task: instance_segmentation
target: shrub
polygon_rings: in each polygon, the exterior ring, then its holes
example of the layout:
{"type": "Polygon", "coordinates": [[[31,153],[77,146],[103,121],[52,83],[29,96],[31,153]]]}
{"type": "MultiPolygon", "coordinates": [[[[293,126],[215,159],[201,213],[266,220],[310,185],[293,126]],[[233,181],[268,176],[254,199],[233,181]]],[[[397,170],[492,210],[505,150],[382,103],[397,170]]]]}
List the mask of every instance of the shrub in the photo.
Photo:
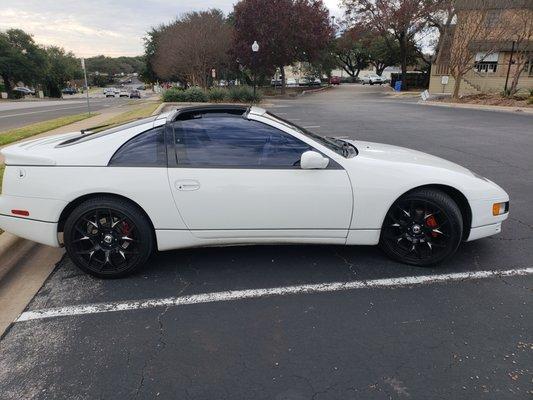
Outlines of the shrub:
{"type": "Polygon", "coordinates": [[[261,93],[258,90],[254,98],[253,88],[246,86],[234,86],[229,89],[228,94],[230,100],[235,102],[252,103],[256,103],[260,101],[262,97],[261,93]]]}
{"type": "Polygon", "coordinates": [[[185,97],[185,101],[190,102],[207,102],[208,100],[207,94],[201,89],[196,87],[192,87],[184,91],[185,97]]]}
{"type": "Polygon", "coordinates": [[[185,98],[185,91],[179,89],[173,88],[164,91],[161,99],[165,102],[182,102],[186,101],[185,98]]]}
{"type": "Polygon", "coordinates": [[[221,102],[225,100],[227,96],[228,92],[227,90],[220,88],[218,88],[214,87],[209,90],[208,95],[209,101],[214,102],[221,102]]]}

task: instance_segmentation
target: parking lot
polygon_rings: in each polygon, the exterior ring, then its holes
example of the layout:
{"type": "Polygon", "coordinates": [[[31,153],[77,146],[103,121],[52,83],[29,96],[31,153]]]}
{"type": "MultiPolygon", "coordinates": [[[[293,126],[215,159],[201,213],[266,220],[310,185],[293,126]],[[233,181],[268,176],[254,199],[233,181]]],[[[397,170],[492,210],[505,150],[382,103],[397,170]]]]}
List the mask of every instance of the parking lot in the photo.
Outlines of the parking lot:
{"type": "Polygon", "coordinates": [[[271,111],[319,134],[382,142],[417,149],[457,162],[500,184],[511,195],[511,213],[501,235],[462,245],[455,258],[438,268],[426,269],[396,264],[374,247],[310,246],[250,246],[184,250],[155,254],[141,273],[121,280],[97,280],[82,273],[65,257],[34,299],[25,314],[28,320],[15,323],[0,342],[0,399],[379,399],[525,399],[533,396],[533,276],[531,272],[533,251],[533,115],[435,107],[417,104],[417,99],[391,97],[387,88],[345,85],[296,99],[272,101],[271,111]],[[484,276],[483,271],[503,271],[503,275],[484,276]]]}

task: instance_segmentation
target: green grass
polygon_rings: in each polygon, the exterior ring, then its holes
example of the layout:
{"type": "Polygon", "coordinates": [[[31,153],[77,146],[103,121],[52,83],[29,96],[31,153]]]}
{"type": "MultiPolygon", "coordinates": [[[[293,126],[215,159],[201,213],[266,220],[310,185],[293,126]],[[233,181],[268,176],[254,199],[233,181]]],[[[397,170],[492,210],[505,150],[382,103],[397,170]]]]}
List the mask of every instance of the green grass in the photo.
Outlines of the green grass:
{"type": "MultiPolygon", "coordinates": [[[[79,114],[62,117],[50,120],[28,125],[6,131],[0,132],[0,146],[6,145],[29,137],[55,129],[88,118],[89,116],[87,113],[79,114]]],[[[91,114],[90,116],[91,117],[98,114],[91,114]]]]}
{"type": "Polygon", "coordinates": [[[109,129],[110,126],[123,124],[137,119],[148,117],[158,108],[161,102],[150,102],[152,103],[145,104],[132,110],[125,112],[105,121],[105,129],[109,129]]]}

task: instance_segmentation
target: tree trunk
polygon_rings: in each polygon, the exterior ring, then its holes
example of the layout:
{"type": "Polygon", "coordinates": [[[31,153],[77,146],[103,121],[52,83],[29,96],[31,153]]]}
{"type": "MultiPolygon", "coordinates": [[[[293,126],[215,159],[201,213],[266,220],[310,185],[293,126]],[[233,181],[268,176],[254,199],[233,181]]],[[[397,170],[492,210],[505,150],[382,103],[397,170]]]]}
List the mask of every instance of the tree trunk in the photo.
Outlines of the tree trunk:
{"type": "Polygon", "coordinates": [[[460,87],[461,87],[462,74],[458,74],[454,79],[455,79],[454,88],[452,96],[453,101],[454,100],[458,100],[459,98],[460,87]]]}
{"type": "Polygon", "coordinates": [[[4,82],[5,89],[9,96],[11,95],[12,89],[11,83],[8,76],[5,73],[4,75],[3,73],[2,78],[4,82]]]}
{"type": "Polygon", "coordinates": [[[510,96],[514,96],[517,92],[519,88],[517,88],[520,77],[520,76],[524,70],[525,64],[521,65],[520,66],[521,62],[519,61],[515,64],[516,70],[513,75],[512,82],[509,91],[510,96]]]}
{"type": "Polygon", "coordinates": [[[401,72],[402,90],[406,89],[407,69],[407,37],[403,35],[402,35],[399,41],[399,45],[401,64],[401,72]]]}
{"type": "Polygon", "coordinates": [[[285,94],[286,92],[286,81],[284,67],[282,66],[280,67],[281,81],[281,94],[285,94]]]}

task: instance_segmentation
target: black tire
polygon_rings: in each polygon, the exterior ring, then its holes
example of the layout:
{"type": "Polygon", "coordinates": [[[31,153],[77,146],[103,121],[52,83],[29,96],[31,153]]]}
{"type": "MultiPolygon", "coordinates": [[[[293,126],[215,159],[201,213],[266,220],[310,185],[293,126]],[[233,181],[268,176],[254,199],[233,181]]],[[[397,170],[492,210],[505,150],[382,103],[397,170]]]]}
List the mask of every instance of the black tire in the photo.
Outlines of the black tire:
{"type": "Polygon", "coordinates": [[[406,194],[396,201],[387,213],[381,231],[380,246],[387,255],[397,261],[407,264],[418,266],[431,266],[442,262],[453,256],[462,240],[463,228],[463,221],[461,212],[458,206],[452,198],[442,191],[431,189],[421,189],[406,194]]]}
{"type": "Polygon", "coordinates": [[[106,196],[100,196],[87,200],[75,208],[66,219],[64,230],[64,242],[67,253],[76,266],[87,273],[100,278],[118,278],[126,276],[138,270],[148,259],[153,251],[155,242],[153,230],[150,223],[144,213],[135,205],[125,200],[106,196]]]}

